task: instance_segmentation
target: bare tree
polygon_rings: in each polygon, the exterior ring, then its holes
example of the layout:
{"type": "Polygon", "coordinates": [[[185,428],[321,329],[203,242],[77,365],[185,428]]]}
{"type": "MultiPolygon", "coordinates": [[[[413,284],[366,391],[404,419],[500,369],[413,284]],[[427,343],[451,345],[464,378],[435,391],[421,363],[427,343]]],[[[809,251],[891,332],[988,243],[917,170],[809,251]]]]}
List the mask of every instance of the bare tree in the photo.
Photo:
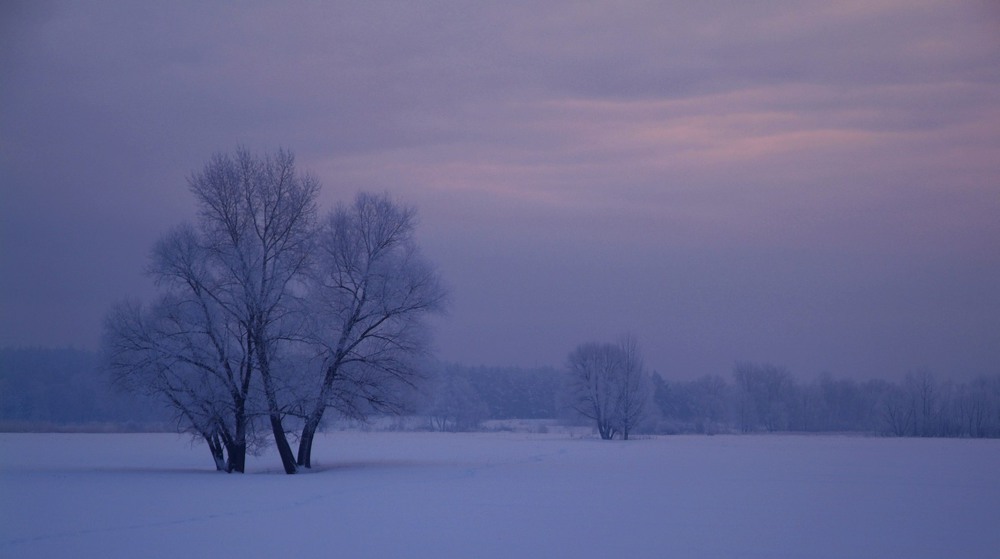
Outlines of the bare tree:
{"type": "Polygon", "coordinates": [[[211,451],[217,470],[243,472],[248,443],[247,387],[239,378],[247,373],[244,356],[226,340],[216,344],[211,339],[219,334],[198,310],[175,297],[166,296],[148,310],[134,303],[122,303],[113,308],[105,322],[103,349],[105,364],[112,374],[113,382],[128,390],[149,395],[162,401],[173,410],[181,430],[193,433],[205,440],[211,451]]]}
{"type": "Polygon", "coordinates": [[[168,399],[219,456],[218,448],[227,447],[230,469],[242,471],[249,426],[256,415],[266,416],[286,474],[310,466],[312,442],[326,409],[332,407],[351,417],[364,417],[370,410],[398,410],[404,396],[400,386],[410,385],[418,373],[413,360],[424,350],[427,339],[424,316],[441,310],[446,295],[438,274],[418,252],[414,239],[415,211],[383,195],[359,194],[352,205],[340,205],[318,228],[315,217],[318,182],[296,171],[293,156],[283,151],[258,156],[240,147],[233,155],[218,154],[188,180],[198,204],[198,226],[178,228],[157,245],[151,272],[167,294],[150,316],[123,308],[113,312],[108,324],[109,352],[124,378],[128,369],[168,399]],[[303,420],[298,456],[293,453],[283,423],[288,416],[303,420]],[[307,376],[303,371],[308,363],[320,362],[319,375],[307,376]],[[250,394],[260,394],[258,408],[249,408],[250,394]]]}
{"type": "Polygon", "coordinates": [[[762,427],[769,432],[785,429],[789,425],[790,408],[793,398],[794,385],[791,375],[786,369],[767,364],[759,365],[748,362],[738,362],[733,373],[736,384],[739,424],[742,431],[747,432],[762,427]]]}
{"type": "Polygon", "coordinates": [[[113,311],[107,327],[112,366],[125,376],[127,363],[135,361],[134,372],[143,371],[155,391],[168,398],[210,442],[222,441],[229,450],[229,470],[243,471],[249,415],[246,405],[255,371],[259,374],[275,441],[287,473],[295,472],[295,461],[283,429],[272,364],[275,353],[288,334],[283,329],[296,279],[301,276],[309,258],[309,241],[315,215],[316,180],[296,174],[293,155],[283,151],[258,157],[242,147],[234,155],[218,154],[200,172],[191,176],[188,183],[198,202],[199,216],[198,227],[181,227],[157,243],[150,272],[168,295],[158,304],[153,315],[144,318],[140,312],[113,311]],[[174,398],[181,393],[189,394],[191,402],[215,401],[216,392],[228,394],[226,415],[217,410],[213,427],[206,427],[188,400],[174,398]]]}
{"type": "Polygon", "coordinates": [[[722,376],[716,375],[708,375],[687,383],[691,399],[691,410],[696,417],[695,422],[695,428],[696,432],[713,434],[722,430],[723,426],[732,416],[731,409],[732,391],[722,376]]]}
{"type": "Polygon", "coordinates": [[[644,363],[637,340],[631,335],[625,335],[618,345],[620,356],[620,367],[616,397],[614,417],[624,440],[628,440],[630,432],[634,430],[645,417],[650,390],[650,381],[644,370],[644,363]]]}
{"type": "Polygon", "coordinates": [[[958,398],[958,407],[959,419],[961,423],[962,433],[966,436],[977,438],[988,436],[991,417],[991,407],[1000,403],[991,397],[989,379],[985,377],[979,377],[962,386],[958,398]]]}
{"type": "Polygon", "coordinates": [[[566,389],[570,407],[583,417],[593,420],[602,439],[609,440],[619,433],[625,438],[644,416],[650,388],[650,384],[643,369],[641,356],[634,338],[625,337],[620,344],[584,343],[570,353],[568,360],[569,375],[566,389]]]}
{"type": "Polygon", "coordinates": [[[476,429],[489,414],[488,407],[465,376],[456,371],[445,368],[437,371],[428,387],[428,391],[425,395],[426,400],[421,407],[431,429],[438,431],[466,431],[476,429]]]}
{"type": "Polygon", "coordinates": [[[249,405],[253,364],[252,346],[246,325],[220,306],[220,295],[228,278],[212,265],[210,254],[191,226],[181,226],[165,236],[155,245],[149,272],[164,293],[155,305],[147,309],[126,302],[114,308],[106,320],[104,346],[107,366],[118,383],[135,390],[153,393],[165,399],[182,420],[209,442],[218,465],[225,449],[227,471],[243,472],[251,434],[251,412],[249,405]]]}
{"type": "Polygon", "coordinates": [[[221,154],[215,155],[202,171],[191,176],[188,183],[198,202],[200,231],[205,254],[205,263],[219,279],[209,292],[210,296],[228,316],[234,320],[245,335],[248,352],[253,358],[253,369],[259,373],[273,436],[286,473],[295,473],[295,458],[287,439],[282,422],[285,411],[278,398],[278,385],[274,364],[282,342],[292,335],[285,329],[288,315],[293,307],[293,289],[307,267],[316,209],[317,181],[296,171],[293,154],[283,151],[258,156],[240,147],[233,155],[221,154]]]}
{"type": "Polygon", "coordinates": [[[931,372],[924,370],[906,374],[903,385],[909,400],[914,424],[915,435],[922,437],[934,436],[939,428],[937,421],[939,402],[939,390],[936,380],[931,372]]]}
{"type": "Polygon", "coordinates": [[[295,309],[295,291],[309,262],[318,184],[314,179],[296,173],[293,155],[283,151],[260,156],[241,148],[232,155],[218,154],[188,181],[199,208],[197,227],[182,227],[164,237],[155,247],[151,273],[166,294],[148,316],[138,309],[120,308],[109,317],[107,343],[111,366],[122,378],[145,379],[153,390],[169,399],[183,417],[217,449],[220,443],[228,449],[230,470],[243,471],[251,410],[247,406],[253,383],[259,381],[272,434],[287,473],[294,473],[297,467],[281,421],[289,404],[280,400],[276,367],[282,347],[292,336],[290,315],[295,309]]]}
{"type": "Polygon", "coordinates": [[[400,205],[385,194],[379,195],[360,193],[351,205],[339,205],[324,221],[317,237],[315,266],[310,276],[307,303],[309,310],[309,340],[319,351],[321,365],[313,398],[307,402],[297,460],[299,465],[311,468],[311,453],[314,436],[327,409],[331,407],[350,417],[362,418],[371,410],[393,411],[399,409],[398,385],[412,383],[417,373],[413,360],[423,352],[427,341],[426,316],[442,310],[446,293],[438,274],[419,252],[414,239],[416,216],[414,209],[400,205]]]}
{"type": "Polygon", "coordinates": [[[910,435],[914,428],[914,408],[905,391],[896,384],[888,384],[882,396],[881,403],[882,421],[888,434],[901,437],[910,435]]]}
{"type": "Polygon", "coordinates": [[[569,376],[567,385],[570,406],[581,416],[595,421],[599,433],[602,439],[611,440],[616,433],[615,424],[613,419],[614,409],[614,388],[618,357],[615,347],[611,344],[600,344],[592,342],[580,345],[570,353],[568,360],[569,376]]]}

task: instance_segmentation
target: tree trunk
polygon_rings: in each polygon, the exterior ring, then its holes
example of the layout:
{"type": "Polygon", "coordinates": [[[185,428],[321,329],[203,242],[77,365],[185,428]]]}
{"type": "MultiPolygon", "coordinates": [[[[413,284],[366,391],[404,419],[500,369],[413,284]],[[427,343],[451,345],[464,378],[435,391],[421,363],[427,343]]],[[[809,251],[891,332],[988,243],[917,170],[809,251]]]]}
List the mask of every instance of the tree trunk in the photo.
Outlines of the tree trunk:
{"type": "Polygon", "coordinates": [[[245,473],[245,466],[247,449],[246,434],[246,416],[244,400],[237,395],[234,399],[238,400],[234,417],[236,427],[234,437],[226,441],[229,456],[228,471],[231,472],[245,473]]]}
{"type": "MultiPolygon", "coordinates": [[[[278,450],[281,461],[286,474],[294,474],[297,470],[295,456],[292,451],[283,427],[281,415],[277,403],[273,388],[269,382],[265,381],[265,390],[270,412],[269,417],[275,444],[278,450]]],[[[269,376],[262,375],[262,377],[269,380],[269,376]]]]}
{"type": "MultiPolygon", "coordinates": [[[[338,350],[336,359],[326,370],[318,399],[315,407],[305,422],[299,444],[297,464],[307,468],[311,468],[311,451],[315,433],[320,424],[325,411],[330,389],[336,376],[343,353],[342,350],[338,350]]],[[[343,336],[340,341],[341,347],[346,342],[343,336]]]]}
{"type": "Polygon", "coordinates": [[[614,436],[615,432],[611,426],[601,422],[599,422],[598,425],[599,433],[603,441],[604,440],[612,440],[614,436]]]}
{"type": "Polygon", "coordinates": [[[258,361],[258,366],[263,383],[269,412],[269,418],[275,443],[286,474],[293,474],[297,471],[295,455],[292,451],[283,427],[280,409],[278,405],[277,398],[270,374],[269,359],[262,342],[258,340],[255,345],[258,361]]]}
{"type": "Polygon", "coordinates": [[[223,446],[217,435],[204,436],[206,442],[210,449],[217,471],[227,471],[226,466],[226,460],[224,453],[223,446]]]}
{"type": "MultiPolygon", "coordinates": [[[[311,452],[315,434],[320,424],[326,408],[321,402],[317,404],[312,414],[307,418],[300,438],[298,456],[298,465],[311,469],[311,452]]],[[[326,390],[321,391],[321,398],[326,398],[326,390]]]]}
{"type": "Polygon", "coordinates": [[[245,441],[241,444],[237,443],[231,443],[227,448],[229,458],[227,465],[227,471],[230,472],[244,473],[245,469],[246,453],[247,449],[245,441]]]}
{"type": "Polygon", "coordinates": [[[311,451],[315,433],[318,427],[318,421],[313,421],[310,419],[304,426],[300,439],[297,460],[298,465],[311,469],[311,451]]]}
{"type": "Polygon", "coordinates": [[[272,414],[269,417],[275,442],[277,448],[286,474],[294,474],[297,470],[295,456],[291,449],[282,425],[280,415],[272,414]]]}

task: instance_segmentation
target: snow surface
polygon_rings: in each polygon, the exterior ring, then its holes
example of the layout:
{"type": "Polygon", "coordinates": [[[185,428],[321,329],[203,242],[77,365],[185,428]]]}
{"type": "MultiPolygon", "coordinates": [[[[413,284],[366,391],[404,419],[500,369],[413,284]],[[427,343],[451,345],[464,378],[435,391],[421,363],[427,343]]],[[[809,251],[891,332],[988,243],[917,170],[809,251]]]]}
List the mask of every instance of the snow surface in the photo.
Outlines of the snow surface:
{"type": "Polygon", "coordinates": [[[565,434],[336,432],[317,439],[314,455],[319,466],[305,475],[283,476],[274,454],[251,459],[251,471],[244,476],[214,473],[208,449],[181,436],[158,434],[0,434],[0,557],[385,557],[467,558],[472,557],[652,557],[1000,558],[1000,440],[896,439],[825,436],[682,436],[608,442],[565,434]]]}

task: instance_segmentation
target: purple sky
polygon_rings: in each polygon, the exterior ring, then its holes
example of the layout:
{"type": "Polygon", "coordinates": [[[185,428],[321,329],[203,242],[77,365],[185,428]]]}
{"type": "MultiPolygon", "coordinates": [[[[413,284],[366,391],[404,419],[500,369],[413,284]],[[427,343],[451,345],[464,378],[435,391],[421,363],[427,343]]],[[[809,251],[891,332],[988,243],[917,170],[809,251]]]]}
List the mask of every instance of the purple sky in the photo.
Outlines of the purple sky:
{"type": "Polygon", "coordinates": [[[97,348],[103,312],[121,296],[148,297],[153,289],[142,273],[151,243],[171,226],[195,216],[185,179],[219,150],[288,148],[324,185],[323,206],[349,198],[359,189],[391,192],[420,210],[422,245],[454,291],[451,312],[435,322],[438,357],[470,364],[561,366],[573,346],[633,332],[643,344],[648,366],[674,379],[729,372],[736,360],[771,361],[807,378],[823,371],[855,378],[893,378],[920,367],[942,376],[1000,372],[1000,6],[989,0],[854,0],[831,2],[383,2],[223,5],[215,2],[5,2],[0,9],[0,344],[97,348]]]}

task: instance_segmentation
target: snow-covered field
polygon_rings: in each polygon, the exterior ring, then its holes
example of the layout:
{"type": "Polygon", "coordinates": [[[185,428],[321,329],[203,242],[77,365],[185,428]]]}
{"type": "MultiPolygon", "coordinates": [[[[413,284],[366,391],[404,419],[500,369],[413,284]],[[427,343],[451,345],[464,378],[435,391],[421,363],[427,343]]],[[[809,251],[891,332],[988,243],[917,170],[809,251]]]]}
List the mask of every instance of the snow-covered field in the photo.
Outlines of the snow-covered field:
{"type": "Polygon", "coordinates": [[[1000,440],[893,439],[823,436],[677,436],[611,443],[562,433],[536,434],[498,433],[465,434],[336,432],[318,440],[314,455],[319,467],[306,475],[284,476],[274,455],[254,459],[246,476],[214,473],[207,448],[184,437],[158,434],[0,434],[0,557],[213,557],[481,558],[485,557],[594,558],[667,557],[1000,558],[1000,440]]]}

